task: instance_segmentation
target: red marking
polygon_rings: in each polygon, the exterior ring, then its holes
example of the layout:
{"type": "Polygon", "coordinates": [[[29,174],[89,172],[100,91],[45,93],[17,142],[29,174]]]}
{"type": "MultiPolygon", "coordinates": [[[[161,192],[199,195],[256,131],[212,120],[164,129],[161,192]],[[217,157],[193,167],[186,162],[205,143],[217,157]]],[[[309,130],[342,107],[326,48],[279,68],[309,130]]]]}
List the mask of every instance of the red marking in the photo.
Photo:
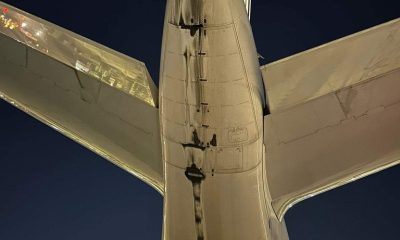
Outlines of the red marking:
{"type": "Polygon", "coordinates": [[[2,10],[3,14],[6,14],[9,10],[7,7],[3,7],[2,10]]]}

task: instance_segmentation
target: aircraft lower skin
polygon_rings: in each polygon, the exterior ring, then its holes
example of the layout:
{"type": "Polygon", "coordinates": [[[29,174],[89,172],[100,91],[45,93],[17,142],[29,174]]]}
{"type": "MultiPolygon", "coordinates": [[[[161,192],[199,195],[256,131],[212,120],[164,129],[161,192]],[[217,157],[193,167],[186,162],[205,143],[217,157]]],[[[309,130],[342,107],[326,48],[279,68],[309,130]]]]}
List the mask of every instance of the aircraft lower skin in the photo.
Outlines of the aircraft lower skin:
{"type": "Polygon", "coordinates": [[[400,26],[400,18],[264,66],[260,66],[249,20],[250,0],[168,0],[166,7],[160,73],[160,92],[156,87],[143,63],[5,4],[0,2],[0,98],[27,113],[139,178],[164,195],[163,240],[243,240],[288,240],[284,216],[287,210],[298,202],[400,163],[400,26]]]}
{"type": "Polygon", "coordinates": [[[194,1],[168,0],[167,4],[163,42],[160,89],[160,113],[165,174],[164,239],[288,239],[285,227],[280,224],[272,210],[271,201],[266,183],[263,161],[263,111],[265,104],[264,89],[254,41],[247,13],[242,0],[215,0],[194,1]]]}

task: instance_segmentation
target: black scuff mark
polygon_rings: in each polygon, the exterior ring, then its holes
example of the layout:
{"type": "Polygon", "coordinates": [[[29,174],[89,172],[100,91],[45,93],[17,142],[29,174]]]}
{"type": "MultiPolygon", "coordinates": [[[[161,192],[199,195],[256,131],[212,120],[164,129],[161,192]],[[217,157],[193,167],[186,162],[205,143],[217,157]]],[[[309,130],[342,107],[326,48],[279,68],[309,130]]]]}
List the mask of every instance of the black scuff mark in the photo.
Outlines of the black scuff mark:
{"type": "MultiPolygon", "coordinates": [[[[201,183],[205,178],[206,177],[201,168],[198,168],[195,163],[192,163],[191,166],[187,167],[185,171],[185,176],[193,183],[201,183]]],[[[196,196],[194,197],[198,197],[200,196],[196,196]]]]}
{"type": "MultiPolygon", "coordinates": [[[[201,199],[201,183],[205,180],[206,176],[203,171],[202,168],[197,166],[195,162],[194,156],[192,152],[188,166],[185,171],[185,175],[188,180],[192,182],[193,199],[194,203],[194,214],[197,238],[197,240],[204,240],[204,224],[203,209],[201,199]]],[[[192,143],[181,144],[185,148],[190,148],[199,149],[204,152],[206,148],[199,138],[196,128],[192,134],[192,143]]]]}
{"type": "MultiPolygon", "coordinates": [[[[213,134],[213,136],[210,142],[208,143],[207,144],[208,147],[212,146],[215,147],[217,146],[217,135],[215,134],[213,134]]],[[[215,172],[214,165],[212,168],[212,174],[210,175],[214,176],[215,172]]]]}
{"type": "Polygon", "coordinates": [[[200,141],[198,134],[196,130],[196,128],[193,132],[192,142],[194,143],[184,143],[181,145],[185,148],[194,148],[199,149],[203,151],[207,148],[204,145],[203,147],[203,142],[200,141]]]}
{"type": "Polygon", "coordinates": [[[184,19],[182,13],[182,11],[179,16],[179,20],[178,25],[180,26],[185,25],[184,19]]]}
{"type": "Polygon", "coordinates": [[[203,151],[207,148],[206,147],[199,145],[198,145],[191,143],[186,143],[188,144],[183,144],[181,145],[185,148],[194,148],[199,149],[203,151]]]}
{"type": "MultiPolygon", "coordinates": [[[[182,7],[179,13],[179,21],[178,25],[180,29],[185,30],[185,35],[190,33],[190,37],[188,36],[186,48],[183,54],[187,70],[186,80],[188,85],[192,74],[198,82],[196,84],[201,81],[202,77],[198,72],[203,68],[199,64],[200,58],[206,54],[201,51],[202,47],[201,42],[204,27],[201,22],[202,4],[202,0],[187,0],[184,11],[183,11],[182,7]],[[191,58],[195,59],[195,65],[191,67],[191,58]],[[198,41],[198,44],[194,44],[198,41]]],[[[205,226],[203,212],[203,208],[201,199],[202,193],[202,182],[205,180],[206,176],[202,169],[202,161],[204,157],[206,149],[209,145],[209,142],[205,143],[202,138],[203,129],[193,129],[192,136],[190,143],[181,143],[186,152],[189,152],[191,156],[189,157],[187,166],[184,173],[186,177],[192,184],[193,195],[194,217],[197,240],[205,240],[205,226]]],[[[202,112],[203,106],[209,104],[205,103],[202,103],[200,99],[201,92],[196,92],[197,99],[196,104],[196,112],[202,112]]],[[[195,125],[204,128],[209,127],[203,122],[199,122],[195,125]]]]}
{"type": "Polygon", "coordinates": [[[203,212],[201,200],[201,184],[202,182],[206,177],[201,168],[198,168],[195,163],[192,163],[192,165],[186,168],[185,175],[192,183],[193,191],[194,207],[195,219],[197,238],[197,240],[204,240],[203,216],[203,212]]]}
{"type": "Polygon", "coordinates": [[[180,21],[179,25],[181,29],[188,29],[190,32],[191,37],[193,37],[197,32],[198,31],[204,27],[203,24],[198,24],[188,25],[182,22],[182,24],[180,21]]]}
{"type": "Polygon", "coordinates": [[[217,138],[216,134],[213,134],[213,136],[210,142],[210,145],[215,146],[213,147],[217,146],[217,138]]]}
{"type": "Polygon", "coordinates": [[[198,134],[196,130],[194,130],[193,133],[193,139],[192,139],[195,145],[200,145],[200,140],[198,136],[198,134]]]}

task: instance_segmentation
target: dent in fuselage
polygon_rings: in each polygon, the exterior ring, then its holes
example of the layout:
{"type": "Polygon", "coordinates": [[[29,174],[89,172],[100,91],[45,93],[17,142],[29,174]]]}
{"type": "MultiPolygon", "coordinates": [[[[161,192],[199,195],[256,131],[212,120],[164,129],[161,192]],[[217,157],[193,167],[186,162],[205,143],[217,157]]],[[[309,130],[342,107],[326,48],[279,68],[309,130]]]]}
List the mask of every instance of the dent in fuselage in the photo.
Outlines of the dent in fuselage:
{"type": "Polygon", "coordinates": [[[160,113],[163,144],[163,155],[165,163],[165,183],[166,187],[164,235],[166,239],[267,239],[266,221],[268,213],[265,201],[261,163],[263,159],[263,115],[262,111],[264,103],[263,87],[257,57],[250,27],[242,0],[229,0],[177,1],[170,0],[167,4],[166,20],[164,32],[160,88],[160,113]]]}

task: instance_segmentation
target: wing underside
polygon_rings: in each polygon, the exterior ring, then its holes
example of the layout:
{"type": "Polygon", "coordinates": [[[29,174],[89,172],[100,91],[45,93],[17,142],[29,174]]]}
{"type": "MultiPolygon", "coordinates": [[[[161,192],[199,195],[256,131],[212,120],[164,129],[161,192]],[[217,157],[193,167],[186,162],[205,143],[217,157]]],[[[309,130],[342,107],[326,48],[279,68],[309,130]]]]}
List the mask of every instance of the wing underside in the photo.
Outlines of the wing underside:
{"type": "Polygon", "coordinates": [[[281,219],[287,209],[294,204],[307,198],[392,166],[400,162],[400,20],[398,19],[387,23],[263,67],[263,76],[266,81],[268,99],[272,114],[265,117],[265,130],[264,134],[268,177],[274,208],[281,219]]]}
{"type": "Polygon", "coordinates": [[[45,21],[0,2],[0,7],[8,9],[0,18],[0,97],[63,134],[102,156],[146,182],[162,193],[163,185],[161,153],[157,101],[157,90],[148,73],[144,64],[45,21]]]}

